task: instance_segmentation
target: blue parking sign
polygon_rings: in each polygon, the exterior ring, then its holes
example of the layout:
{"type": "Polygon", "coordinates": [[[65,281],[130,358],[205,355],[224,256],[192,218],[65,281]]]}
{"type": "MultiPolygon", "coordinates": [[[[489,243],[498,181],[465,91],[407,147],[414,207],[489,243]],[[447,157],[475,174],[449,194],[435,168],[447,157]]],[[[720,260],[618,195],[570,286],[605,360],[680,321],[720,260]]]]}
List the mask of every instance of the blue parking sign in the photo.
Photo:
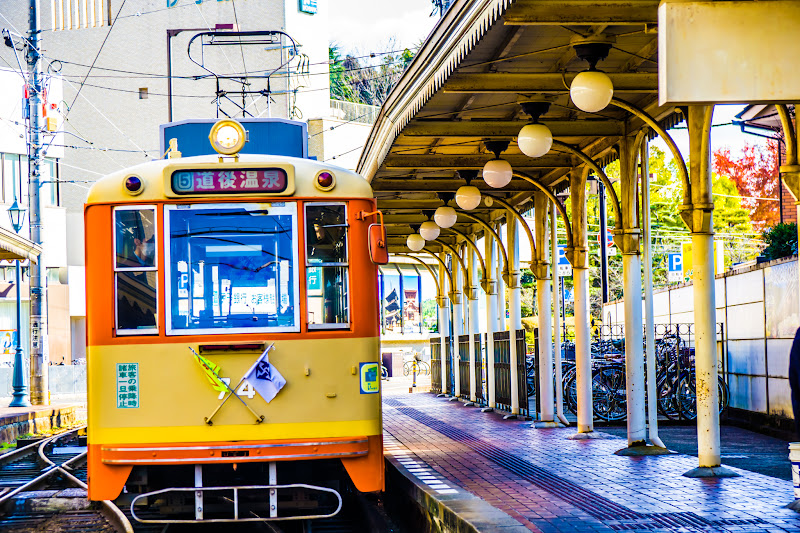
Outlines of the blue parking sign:
{"type": "Polygon", "coordinates": [[[683,257],[681,253],[670,253],[668,256],[668,281],[673,282],[678,282],[683,281],[683,257]]]}

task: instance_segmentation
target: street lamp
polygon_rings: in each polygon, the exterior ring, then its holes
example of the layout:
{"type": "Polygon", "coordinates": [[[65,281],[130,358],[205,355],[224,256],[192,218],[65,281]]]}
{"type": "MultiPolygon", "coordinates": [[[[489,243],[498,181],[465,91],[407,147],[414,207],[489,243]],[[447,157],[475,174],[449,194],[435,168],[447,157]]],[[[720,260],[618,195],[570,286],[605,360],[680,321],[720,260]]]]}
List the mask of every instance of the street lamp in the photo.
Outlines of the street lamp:
{"type": "MultiPolygon", "coordinates": [[[[15,342],[14,371],[12,383],[13,391],[10,407],[27,407],[31,406],[28,395],[28,389],[25,378],[25,367],[23,357],[23,351],[21,345],[21,295],[20,266],[18,258],[15,262],[16,283],[15,281],[16,303],[16,326],[17,332],[15,342]]],[[[19,206],[16,198],[8,210],[10,221],[15,233],[19,233],[23,225],[26,209],[19,206]]]]}

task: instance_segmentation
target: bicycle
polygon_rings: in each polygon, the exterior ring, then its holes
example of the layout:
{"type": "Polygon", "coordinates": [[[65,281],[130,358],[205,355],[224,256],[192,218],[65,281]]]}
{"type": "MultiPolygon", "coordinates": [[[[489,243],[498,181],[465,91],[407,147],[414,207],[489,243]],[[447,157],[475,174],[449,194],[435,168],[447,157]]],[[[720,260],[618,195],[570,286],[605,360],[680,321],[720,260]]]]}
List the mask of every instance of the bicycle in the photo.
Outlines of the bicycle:
{"type": "Polygon", "coordinates": [[[415,373],[418,375],[430,375],[430,367],[426,362],[422,361],[413,360],[411,361],[406,361],[403,366],[403,372],[404,376],[408,376],[410,374],[415,373]]]}
{"type": "Polygon", "coordinates": [[[388,380],[389,378],[388,373],[388,369],[383,365],[381,365],[381,380],[388,380]]]}

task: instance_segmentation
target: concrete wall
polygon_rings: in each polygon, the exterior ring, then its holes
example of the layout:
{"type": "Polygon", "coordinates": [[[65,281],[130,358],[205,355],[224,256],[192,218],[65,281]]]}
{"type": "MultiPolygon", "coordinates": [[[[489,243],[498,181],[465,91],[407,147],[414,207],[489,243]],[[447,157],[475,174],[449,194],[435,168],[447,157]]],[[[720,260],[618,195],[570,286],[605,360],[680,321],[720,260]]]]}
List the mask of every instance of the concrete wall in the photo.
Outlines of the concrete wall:
{"type": "MultiPolygon", "coordinates": [[[[52,400],[76,400],[85,399],[87,389],[86,382],[87,377],[85,365],[56,365],[49,368],[50,391],[52,400]]],[[[13,368],[4,365],[0,370],[0,401],[5,403],[12,397],[13,391],[12,383],[13,377],[13,368]]]]}
{"type": "MultiPolygon", "coordinates": [[[[726,354],[722,370],[726,373],[730,390],[730,405],[736,408],[789,418],[793,418],[788,380],[788,358],[793,339],[800,322],[800,301],[798,286],[798,263],[796,258],[760,264],[742,271],[734,271],[716,276],[716,322],[724,324],[726,354]]],[[[659,291],[654,294],[655,323],[693,323],[693,285],[684,285],[659,291]]],[[[606,304],[603,309],[604,323],[624,323],[623,301],[606,304]]]]}

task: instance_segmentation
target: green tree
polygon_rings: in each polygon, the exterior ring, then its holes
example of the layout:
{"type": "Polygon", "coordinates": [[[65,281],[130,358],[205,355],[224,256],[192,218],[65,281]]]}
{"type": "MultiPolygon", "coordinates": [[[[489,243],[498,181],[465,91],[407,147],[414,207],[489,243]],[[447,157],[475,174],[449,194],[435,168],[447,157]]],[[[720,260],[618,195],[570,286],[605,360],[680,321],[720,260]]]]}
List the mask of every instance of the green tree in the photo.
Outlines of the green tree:
{"type": "MultiPolygon", "coordinates": [[[[653,244],[652,249],[653,262],[651,266],[655,288],[668,286],[667,266],[668,254],[681,252],[681,243],[691,240],[689,231],[680,217],[679,207],[683,200],[683,185],[674,160],[666,161],[664,152],[657,147],[651,145],[649,159],[650,181],[650,209],[653,244]]],[[[712,179],[712,193],[714,197],[714,218],[715,237],[724,241],[726,267],[738,262],[749,260],[757,256],[762,245],[760,239],[754,232],[748,211],[742,204],[742,199],[734,182],[729,177],[713,174],[712,179]]],[[[599,318],[601,307],[600,262],[599,250],[590,244],[590,296],[592,313],[599,318]]],[[[612,246],[609,250],[609,297],[611,301],[622,298],[622,257],[617,248],[612,246]]],[[[587,202],[589,231],[596,233],[599,229],[599,211],[597,197],[589,197],[587,202]]],[[[614,183],[615,192],[619,195],[619,162],[615,161],[605,168],[605,172],[614,183]]],[[[609,199],[608,214],[608,229],[614,228],[614,218],[609,199]]]]}
{"type": "Polygon", "coordinates": [[[763,237],[768,246],[762,251],[767,260],[772,260],[794,255],[798,253],[798,236],[796,223],[780,223],[766,229],[763,233],[763,237]]]}
{"type": "Polygon", "coordinates": [[[333,99],[378,106],[382,104],[415,56],[415,51],[406,48],[398,53],[393,49],[397,46],[390,39],[385,48],[390,51],[359,56],[354,53],[343,53],[338,44],[330,43],[329,50],[330,94],[333,99]]]}

